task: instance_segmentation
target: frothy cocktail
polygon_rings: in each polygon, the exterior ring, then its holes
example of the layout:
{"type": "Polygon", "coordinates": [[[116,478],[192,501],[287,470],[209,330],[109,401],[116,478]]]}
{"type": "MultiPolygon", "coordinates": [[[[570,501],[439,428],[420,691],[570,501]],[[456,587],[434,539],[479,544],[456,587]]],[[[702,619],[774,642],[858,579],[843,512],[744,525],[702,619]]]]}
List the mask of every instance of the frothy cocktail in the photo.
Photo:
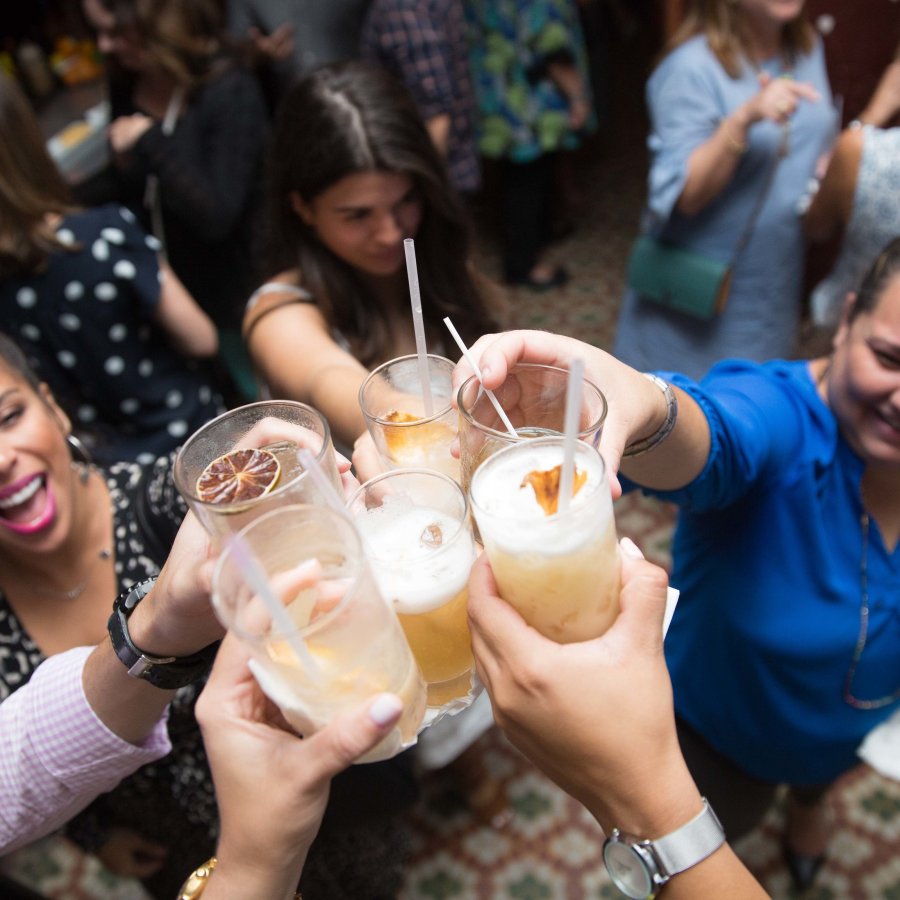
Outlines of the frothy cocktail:
{"type": "Polygon", "coordinates": [[[474,473],[471,489],[472,509],[502,597],[515,607],[530,625],[549,638],[564,644],[591,639],[603,634],[617,617],[619,606],[620,570],[611,498],[603,460],[597,451],[580,440],[575,445],[576,485],[580,484],[564,512],[547,511],[541,501],[539,484],[543,479],[552,483],[554,470],[562,465],[564,448],[563,438],[542,438],[510,446],[490,457],[474,473]]]}

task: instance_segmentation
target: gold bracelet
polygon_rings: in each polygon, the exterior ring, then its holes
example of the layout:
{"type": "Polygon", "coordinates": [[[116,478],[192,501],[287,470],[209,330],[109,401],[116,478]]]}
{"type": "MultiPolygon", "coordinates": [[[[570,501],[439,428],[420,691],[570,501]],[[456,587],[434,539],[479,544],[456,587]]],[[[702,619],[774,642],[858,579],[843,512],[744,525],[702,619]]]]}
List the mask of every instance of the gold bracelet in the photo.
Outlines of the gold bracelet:
{"type": "MultiPolygon", "coordinates": [[[[182,886],[176,900],[199,900],[205,890],[208,881],[217,864],[217,858],[213,856],[194,870],[182,886]]],[[[294,900],[302,900],[299,892],[294,895],[294,900]]]]}
{"type": "Polygon", "coordinates": [[[727,119],[723,119],[721,123],[729,148],[739,155],[744,154],[748,148],[748,143],[744,140],[738,140],[734,137],[727,119]]]}

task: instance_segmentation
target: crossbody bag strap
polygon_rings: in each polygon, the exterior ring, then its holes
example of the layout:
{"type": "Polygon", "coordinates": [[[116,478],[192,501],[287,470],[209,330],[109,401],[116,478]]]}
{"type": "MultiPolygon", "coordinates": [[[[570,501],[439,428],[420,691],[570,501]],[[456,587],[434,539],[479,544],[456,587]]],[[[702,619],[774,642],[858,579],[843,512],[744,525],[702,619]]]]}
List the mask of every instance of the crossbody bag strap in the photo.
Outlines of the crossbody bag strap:
{"type": "Polygon", "coordinates": [[[729,269],[733,268],[737,260],[749,241],[763,207],[773,185],[776,172],[780,162],[787,154],[789,150],[790,128],[790,122],[784,122],[781,139],[774,158],[769,166],[764,184],[757,196],[756,202],[749,218],[739,238],[729,263],[729,269]]]}

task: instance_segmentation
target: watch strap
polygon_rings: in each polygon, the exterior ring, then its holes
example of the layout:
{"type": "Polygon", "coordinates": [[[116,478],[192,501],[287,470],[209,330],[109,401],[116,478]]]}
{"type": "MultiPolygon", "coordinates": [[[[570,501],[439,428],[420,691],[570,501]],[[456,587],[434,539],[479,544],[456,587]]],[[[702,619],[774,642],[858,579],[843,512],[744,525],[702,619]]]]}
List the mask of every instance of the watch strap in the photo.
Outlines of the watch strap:
{"type": "Polygon", "coordinates": [[[665,876],[673,876],[694,866],[710,855],[725,842],[725,832],[717,816],[707,800],[703,798],[703,809],[692,819],[674,831],[651,842],[653,851],[659,862],[665,876]]]}
{"type": "Polygon", "coordinates": [[[219,643],[214,642],[197,653],[183,657],[158,657],[146,653],[135,645],[131,638],[128,626],[128,619],[135,608],[150,592],[156,581],[155,577],[136,584],[119,595],[113,606],[113,611],[108,621],[108,629],[113,649],[120,661],[126,666],[131,677],[139,678],[161,689],[174,690],[185,686],[204,676],[213,662],[219,643]]]}

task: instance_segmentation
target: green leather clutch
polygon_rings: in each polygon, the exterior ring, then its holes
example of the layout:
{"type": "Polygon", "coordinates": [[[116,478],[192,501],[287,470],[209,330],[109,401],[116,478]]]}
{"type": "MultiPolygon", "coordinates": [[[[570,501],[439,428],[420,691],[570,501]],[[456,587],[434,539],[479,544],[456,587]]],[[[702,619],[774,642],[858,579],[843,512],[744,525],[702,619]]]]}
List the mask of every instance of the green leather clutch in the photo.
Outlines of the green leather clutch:
{"type": "Polygon", "coordinates": [[[650,236],[640,236],[635,243],[628,263],[628,284],[638,295],[690,316],[708,320],[721,313],[726,306],[731,280],[731,264],[716,261],[650,236]]]}

